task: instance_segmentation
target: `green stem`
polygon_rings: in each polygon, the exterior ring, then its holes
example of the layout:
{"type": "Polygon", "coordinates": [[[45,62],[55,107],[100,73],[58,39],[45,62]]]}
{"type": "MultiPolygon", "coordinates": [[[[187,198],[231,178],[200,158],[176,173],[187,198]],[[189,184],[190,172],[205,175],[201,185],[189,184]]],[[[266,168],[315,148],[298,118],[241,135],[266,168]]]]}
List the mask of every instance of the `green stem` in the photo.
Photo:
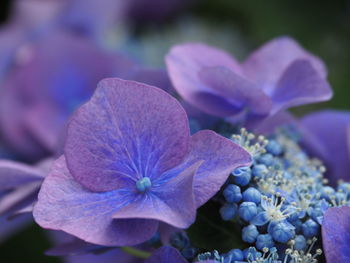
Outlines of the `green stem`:
{"type": "Polygon", "coordinates": [[[126,246],[124,247],[119,248],[124,252],[128,254],[132,255],[139,258],[146,259],[150,257],[151,253],[141,250],[131,247],[126,246]]]}

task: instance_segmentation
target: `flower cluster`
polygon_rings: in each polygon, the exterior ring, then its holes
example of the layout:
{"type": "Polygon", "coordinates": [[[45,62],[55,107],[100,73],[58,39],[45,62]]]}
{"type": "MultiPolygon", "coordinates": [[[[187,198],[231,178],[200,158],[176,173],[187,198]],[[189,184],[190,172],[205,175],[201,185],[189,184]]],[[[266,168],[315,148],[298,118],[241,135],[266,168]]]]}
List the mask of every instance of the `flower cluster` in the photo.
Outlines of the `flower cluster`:
{"type": "MultiPolygon", "coordinates": [[[[324,63],[289,37],[277,37],[261,47],[241,63],[223,51],[203,44],[183,44],[174,46],[165,57],[166,69],[151,69],[116,50],[111,49],[105,38],[120,21],[162,20],[164,16],[185,5],[185,1],[174,2],[174,6],[165,3],[164,11],[153,16],[148,1],[92,1],[88,6],[82,1],[52,1],[43,7],[46,11],[33,20],[39,8],[35,1],[16,2],[18,13],[29,10],[22,20],[13,19],[0,35],[0,55],[0,132],[1,136],[0,185],[0,217],[11,220],[31,214],[40,227],[51,230],[56,243],[46,254],[65,257],[70,261],[138,263],[286,263],[349,262],[350,200],[350,114],[346,112],[326,111],[308,114],[299,120],[286,111],[291,107],[328,100],[332,95],[324,63]],[[88,23],[93,15],[101,18],[88,23]],[[1,38],[8,39],[2,47],[1,38]]],[[[163,1],[150,1],[161,9],[163,1]]]]}

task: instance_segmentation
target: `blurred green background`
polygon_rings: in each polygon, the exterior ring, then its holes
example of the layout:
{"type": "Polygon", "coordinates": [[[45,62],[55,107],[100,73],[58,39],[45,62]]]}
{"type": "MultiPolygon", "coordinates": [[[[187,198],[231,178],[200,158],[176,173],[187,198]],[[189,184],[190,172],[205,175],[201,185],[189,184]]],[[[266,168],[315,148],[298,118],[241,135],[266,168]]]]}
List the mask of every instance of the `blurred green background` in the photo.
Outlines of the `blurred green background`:
{"type": "MultiPolygon", "coordinates": [[[[215,38],[219,43],[221,39],[237,39],[238,43],[232,43],[232,50],[237,51],[234,55],[241,60],[247,53],[271,38],[282,35],[288,35],[296,39],[303,46],[323,59],[329,70],[329,80],[334,90],[334,97],[330,102],[298,108],[295,112],[299,115],[311,110],[329,107],[345,110],[350,108],[350,90],[349,86],[350,74],[350,1],[342,0],[327,1],[317,0],[306,1],[302,0],[251,0],[247,1],[225,0],[198,0],[196,4],[188,10],[184,10],[181,14],[171,19],[165,24],[160,26],[162,32],[169,30],[181,20],[192,19],[198,19],[211,28],[207,31],[208,39],[215,38]],[[231,33],[233,37],[229,38],[231,33]]],[[[51,246],[43,230],[36,226],[32,226],[22,231],[0,246],[1,263],[5,257],[9,259],[6,263],[27,262],[60,262],[57,258],[43,256],[43,251],[51,246]]],[[[136,37],[146,37],[150,30],[154,36],[160,29],[152,32],[152,26],[142,25],[134,30],[136,37]]],[[[0,4],[0,22],[4,22],[8,16],[11,2],[2,0],[0,4]]]]}

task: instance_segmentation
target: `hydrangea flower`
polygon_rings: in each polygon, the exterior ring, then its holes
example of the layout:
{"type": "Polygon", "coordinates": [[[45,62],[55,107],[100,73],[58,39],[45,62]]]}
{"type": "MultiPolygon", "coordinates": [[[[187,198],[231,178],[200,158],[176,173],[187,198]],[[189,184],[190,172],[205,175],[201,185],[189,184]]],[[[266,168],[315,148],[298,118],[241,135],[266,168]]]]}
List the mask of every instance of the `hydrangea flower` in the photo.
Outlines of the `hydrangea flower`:
{"type": "Polygon", "coordinates": [[[326,79],[326,69],[322,62],[316,57],[306,51],[293,40],[287,37],[279,37],[265,44],[247,58],[243,63],[239,63],[232,57],[223,51],[206,45],[193,43],[174,46],[165,58],[170,77],[175,88],[186,101],[205,112],[220,117],[225,117],[232,121],[247,121],[246,125],[254,126],[256,122],[289,108],[300,105],[328,100],[332,95],[332,91],[326,79]]]}
{"type": "Polygon", "coordinates": [[[350,207],[341,207],[339,208],[332,208],[326,211],[322,227],[323,246],[325,253],[326,258],[329,263],[333,263],[350,262],[350,253],[349,249],[350,239],[350,207]]]}
{"type": "Polygon", "coordinates": [[[238,145],[211,131],[202,131],[190,136],[187,116],[180,104],[173,98],[162,90],[135,82],[116,79],[106,79],[101,82],[91,100],[80,108],[71,119],[68,128],[64,154],[55,162],[40,191],[37,204],[34,209],[34,217],[38,224],[45,228],[61,230],[92,243],[110,246],[120,246],[138,244],[151,238],[157,230],[159,220],[178,228],[186,228],[193,223],[196,213],[196,208],[202,205],[218,191],[232,170],[238,167],[251,164],[251,156],[238,145]]]}
{"type": "Polygon", "coordinates": [[[112,76],[125,69],[125,58],[112,55],[100,50],[92,43],[69,34],[61,32],[55,34],[45,37],[39,41],[25,42],[19,50],[13,64],[0,88],[1,95],[0,100],[1,109],[0,114],[1,131],[7,144],[26,157],[36,158],[56,151],[59,137],[62,133],[66,120],[73,110],[90,97],[94,90],[98,81],[104,77],[112,76]]]}
{"type": "Polygon", "coordinates": [[[305,116],[301,119],[301,125],[304,130],[304,141],[310,150],[326,164],[328,171],[328,178],[334,186],[339,179],[350,181],[350,174],[347,172],[350,168],[350,113],[345,111],[323,110],[323,111],[312,113],[305,116]]]}
{"type": "Polygon", "coordinates": [[[41,184],[48,172],[53,160],[47,159],[33,166],[14,161],[6,160],[0,160],[0,215],[11,216],[31,212],[33,204],[36,200],[36,196],[39,191],[41,184]]]}

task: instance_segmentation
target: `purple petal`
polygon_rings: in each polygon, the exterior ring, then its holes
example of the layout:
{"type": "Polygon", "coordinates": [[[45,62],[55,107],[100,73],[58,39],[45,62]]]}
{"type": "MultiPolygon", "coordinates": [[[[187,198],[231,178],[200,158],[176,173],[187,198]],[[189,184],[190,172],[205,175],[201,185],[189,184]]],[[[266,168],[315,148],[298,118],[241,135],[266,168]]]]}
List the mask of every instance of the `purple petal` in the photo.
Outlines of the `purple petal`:
{"type": "Polygon", "coordinates": [[[350,240],[350,207],[342,207],[338,208],[331,208],[325,213],[322,225],[322,231],[323,249],[328,263],[337,263],[350,262],[350,252],[349,248],[350,240]]]}
{"type": "Polygon", "coordinates": [[[193,163],[201,159],[203,162],[196,173],[193,186],[194,194],[197,207],[201,206],[217,193],[228,177],[231,172],[235,169],[242,166],[249,166],[252,161],[250,154],[242,148],[228,139],[221,136],[212,131],[205,130],[198,132],[191,137],[191,150],[185,161],[188,164],[193,163]]]}
{"type": "MultiPolygon", "coordinates": [[[[41,180],[36,182],[27,183],[24,185],[19,187],[7,194],[2,198],[0,200],[0,215],[9,214],[20,214],[24,212],[22,209],[25,208],[29,208],[33,204],[36,199],[36,197],[41,185],[41,180]],[[19,210],[20,212],[16,211],[19,210]]],[[[26,209],[25,212],[30,212],[30,210],[26,209]]]]}
{"type": "Polygon", "coordinates": [[[235,108],[239,109],[244,110],[248,108],[253,114],[262,115],[267,115],[271,108],[271,101],[269,97],[253,83],[243,77],[238,75],[232,71],[224,67],[208,67],[203,69],[199,72],[199,76],[202,82],[219,94],[224,98],[226,98],[235,108]]]}
{"type": "Polygon", "coordinates": [[[260,122],[258,126],[254,127],[254,133],[258,134],[269,135],[275,132],[280,127],[282,127],[286,125],[294,125],[299,126],[298,121],[293,115],[288,112],[284,111],[281,111],[274,115],[266,118],[260,122]]]}
{"type": "Polygon", "coordinates": [[[214,67],[219,66],[224,67],[238,74],[241,74],[240,66],[234,59],[224,52],[215,48],[201,44],[186,44],[173,47],[166,57],[166,62],[169,75],[172,82],[175,88],[184,99],[196,107],[210,114],[214,114],[218,116],[228,116],[237,113],[237,109],[234,108],[231,103],[217,94],[213,90],[200,80],[199,74],[202,69],[206,67],[214,67]]]}
{"type": "Polygon", "coordinates": [[[332,97],[333,93],[330,86],[326,80],[320,76],[318,72],[312,67],[311,63],[306,60],[295,60],[287,69],[279,81],[275,90],[272,95],[272,99],[274,103],[274,112],[284,109],[305,104],[319,102],[328,100],[332,97]]]}
{"type": "Polygon", "coordinates": [[[145,263],[187,263],[187,260],[184,259],[178,250],[172,247],[165,246],[156,250],[149,259],[146,260],[145,263]]]}
{"type": "Polygon", "coordinates": [[[0,160],[0,191],[8,190],[26,184],[34,182],[42,181],[46,174],[46,171],[37,168],[32,166],[17,162],[8,160],[0,160]]]}
{"type": "Polygon", "coordinates": [[[106,79],[101,82],[92,99],[78,110],[69,123],[65,151],[68,166],[74,178],[80,183],[89,189],[95,191],[106,191],[118,188],[123,185],[133,184],[143,176],[153,177],[160,174],[178,164],[184,157],[188,150],[188,144],[190,137],[188,122],[185,111],[177,101],[165,92],[156,88],[135,82],[116,79],[106,79]]]}
{"type": "Polygon", "coordinates": [[[340,179],[348,181],[350,180],[349,173],[347,172],[350,168],[350,153],[349,144],[350,138],[349,134],[350,120],[350,113],[343,111],[324,110],[319,112],[308,114],[300,121],[305,130],[307,138],[304,138],[304,142],[311,148],[312,153],[316,154],[325,163],[328,170],[328,177],[333,185],[340,179]]]}
{"type": "Polygon", "coordinates": [[[113,220],[112,216],[124,204],[123,200],[129,199],[124,192],[116,191],[101,193],[94,193],[84,188],[73,179],[66,166],[65,158],[61,157],[54,164],[50,173],[46,178],[40,190],[37,203],[34,208],[33,214],[36,222],[44,228],[64,231],[90,243],[108,246],[117,246],[132,245],[144,242],[150,238],[156,232],[158,225],[157,221],[140,219],[118,220],[113,220]]]}
{"type": "Polygon", "coordinates": [[[325,78],[327,74],[326,69],[322,61],[305,50],[294,40],[288,37],[279,37],[268,42],[258,49],[247,58],[243,64],[245,74],[251,79],[262,85],[262,88],[269,94],[273,91],[279,79],[288,67],[296,60],[304,59],[310,62],[315,70],[321,78],[325,78]]]}
{"type": "Polygon", "coordinates": [[[178,228],[187,228],[195,221],[196,209],[194,202],[193,192],[192,188],[193,182],[193,178],[201,162],[197,162],[179,174],[178,173],[178,168],[168,171],[159,178],[153,182],[155,189],[146,193],[140,197],[134,202],[116,212],[113,217],[117,219],[137,218],[152,219],[158,220],[178,228]],[[170,181],[165,179],[171,177],[170,181]]]}

